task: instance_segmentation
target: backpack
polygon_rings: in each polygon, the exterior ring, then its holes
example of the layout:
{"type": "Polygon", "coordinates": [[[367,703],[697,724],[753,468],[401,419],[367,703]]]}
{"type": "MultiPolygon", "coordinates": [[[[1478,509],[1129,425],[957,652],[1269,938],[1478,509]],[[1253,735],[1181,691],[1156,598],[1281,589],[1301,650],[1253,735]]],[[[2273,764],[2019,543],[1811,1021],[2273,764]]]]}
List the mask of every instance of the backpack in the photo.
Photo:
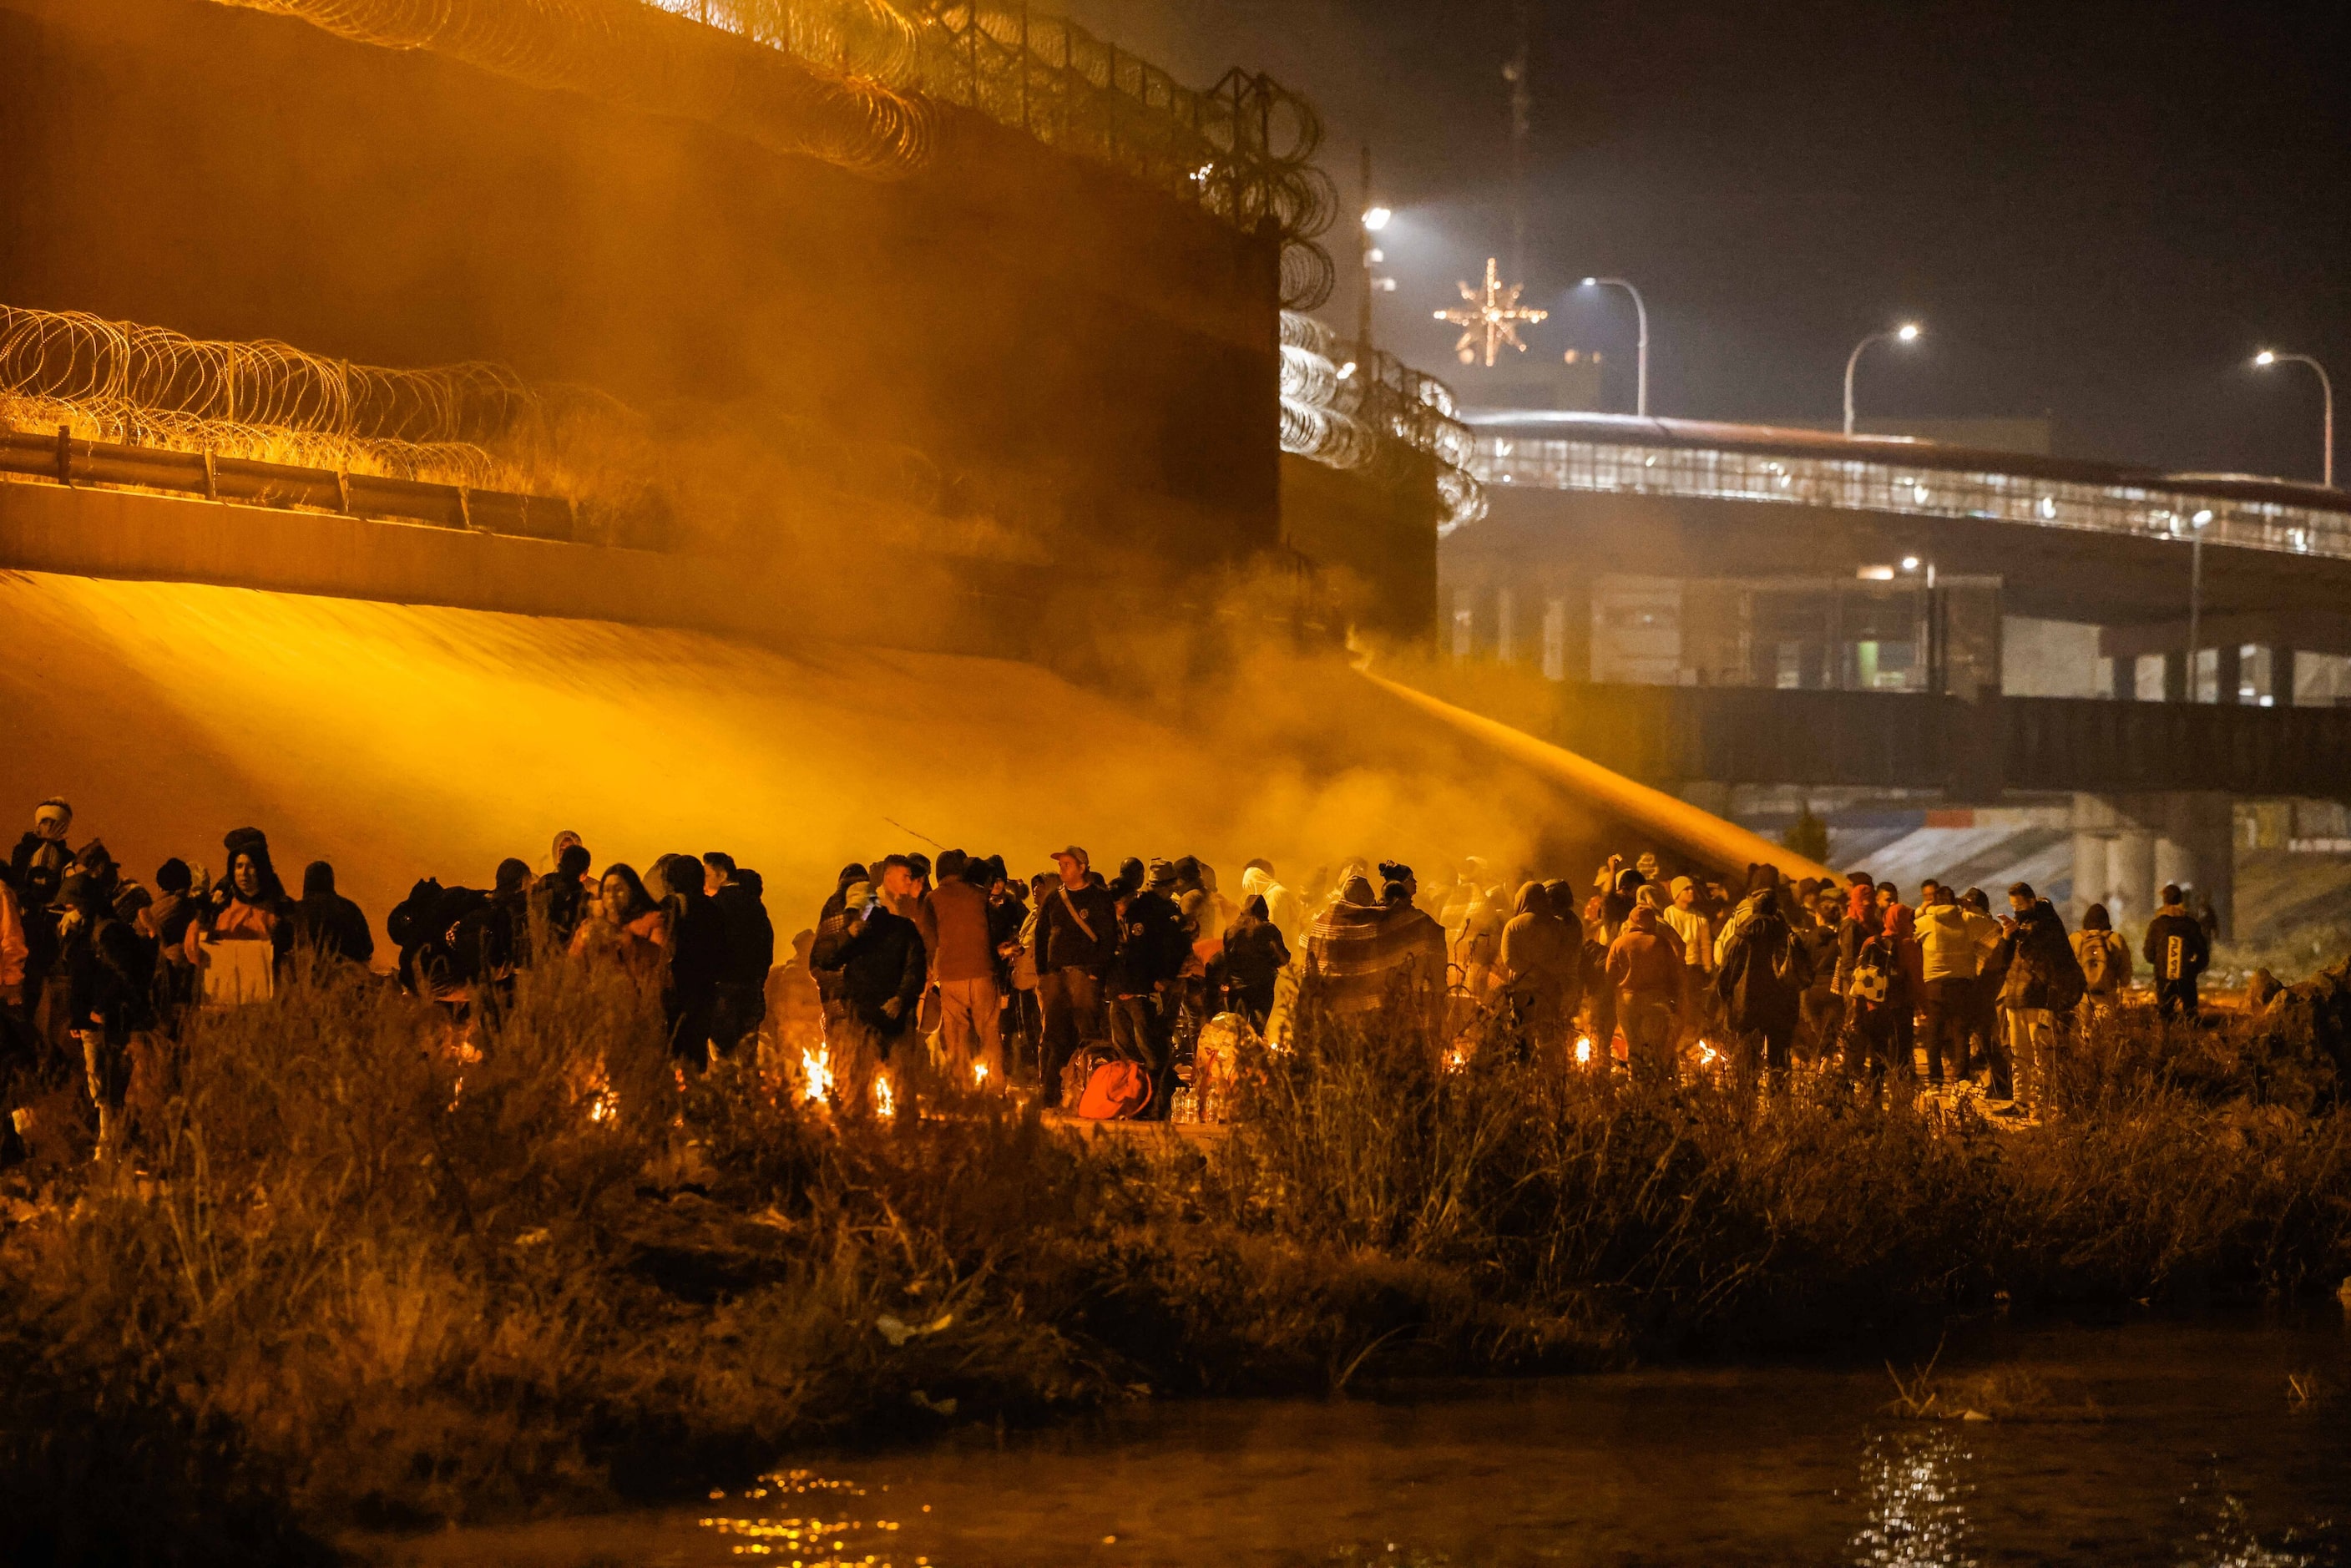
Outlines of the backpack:
{"type": "Polygon", "coordinates": [[[2101,934],[2101,937],[2085,945],[2085,950],[2079,955],[2085,982],[2090,987],[2095,988],[2102,984],[2112,968],[2113,950],[2109,940],[2101,934]]]}
{"type": "Polygon", "coordinates": [[[1077,1105],[1077,1115],[1092,1120],[1131,1120],[1150,1105],[1154,1096],[1151,1076],[1137,1063],[1123,1060],[1112,1060],[1093,1068],[1077,1105]]]}

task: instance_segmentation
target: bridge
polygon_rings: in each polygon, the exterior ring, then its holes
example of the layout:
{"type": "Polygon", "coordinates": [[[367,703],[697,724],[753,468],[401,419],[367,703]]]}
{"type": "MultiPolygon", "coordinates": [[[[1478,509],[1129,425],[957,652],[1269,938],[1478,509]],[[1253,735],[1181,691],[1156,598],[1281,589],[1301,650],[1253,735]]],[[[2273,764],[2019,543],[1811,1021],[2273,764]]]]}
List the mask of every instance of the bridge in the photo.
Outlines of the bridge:
{"type": "Polygon", "coordinates": [[[1488,511],[1440,544],[1441,649],[1468,693],[1488,663],[1519,680],[1510,717],[1608,766],[1725,810],[1737,786],[1782,786],[1980,806],[2034,800],[2072,824],[2079,904],[2105,893],[2143,912],[2154,873],[2202,884],[2227,915],[2236,804],[2252,800],[2351,800],[2351,496],[2328,488],[2242,476],[2189,475],[1896,438],[1587,413],[1467,413],[1488,511]]]}

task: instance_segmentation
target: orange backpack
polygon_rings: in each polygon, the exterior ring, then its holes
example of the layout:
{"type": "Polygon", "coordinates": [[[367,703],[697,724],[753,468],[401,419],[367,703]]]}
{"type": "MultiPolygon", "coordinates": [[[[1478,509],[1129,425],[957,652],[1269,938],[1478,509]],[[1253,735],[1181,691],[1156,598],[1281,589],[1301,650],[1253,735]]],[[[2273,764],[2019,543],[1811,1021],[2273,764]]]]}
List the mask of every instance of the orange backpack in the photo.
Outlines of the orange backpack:
{"type": "Polygon", "coordinates": [[[1151,1103],[1154,1088],[1150,1077],[1140,1065],[1130,1061],[1113,1060],[1097,1066],[1089,1076],[1076,1112],[1081,1117],[1097,1120],[1133,1119],[1151,1103]]]}

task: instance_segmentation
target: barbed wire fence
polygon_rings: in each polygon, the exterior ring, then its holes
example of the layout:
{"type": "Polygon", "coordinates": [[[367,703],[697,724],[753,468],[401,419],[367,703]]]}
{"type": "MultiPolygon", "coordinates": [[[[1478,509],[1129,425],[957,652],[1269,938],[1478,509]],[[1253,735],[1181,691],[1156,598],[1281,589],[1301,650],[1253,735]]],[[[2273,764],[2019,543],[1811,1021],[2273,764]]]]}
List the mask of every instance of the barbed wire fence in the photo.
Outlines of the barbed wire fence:
{"type": "Polygon", "coordinates": [[[219,3],[292,16],[346,37],[391,49],[430,50],[532,87],[571,90],[649,112],[716,123],[779,152],[811,156],[873,179],[900,179],[925,164],[933,151],[937,105],[966,107],[1065,152],[1115,169],[1251,234],[1270,232],[1281,243],[1281,303],[1308,310],[1328,299],[1334,275],[1328,255],[1312,242],[1331,224],[1337,200],[1329,178],[1312,162],[1323,129],[1311,104],[1266,77],[1233,70],[1209,89],[1186,88],[1160,68],[1061,18],[1016,6],[924,0],[215,0],[219,3]]]}
{"type": "Polygon", "coordinates": [[[1382,483],[1404,482],[1415,455],[1429,461],[1441,516],[1437,528],[1440,538],[1486,516],[1485,488],[1470,471],[1476,444],[1446,383],[1406,367],[1390,355],[1343,342],[1330,328],[1299,312],[1284,311],[1281,322],[1281,437],[1283,450],[1339,469],[1362,472],[1382,483]]]}

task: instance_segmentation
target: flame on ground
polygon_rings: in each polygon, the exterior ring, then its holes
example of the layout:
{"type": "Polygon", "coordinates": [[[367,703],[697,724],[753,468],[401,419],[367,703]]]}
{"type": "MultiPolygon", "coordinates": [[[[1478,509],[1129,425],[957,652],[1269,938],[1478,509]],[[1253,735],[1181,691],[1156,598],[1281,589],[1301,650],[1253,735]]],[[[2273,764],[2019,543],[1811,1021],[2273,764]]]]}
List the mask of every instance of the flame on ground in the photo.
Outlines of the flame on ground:
{"type": "Polygon", "coordinates": [[[1591,1039],[1586,1036],[1578,1038],[1574,1046],[1574,1060],[1580,1066],[1590,1063],[1593,1054],[1593,1046],[1591,1039]]]}
{"type": "Polygon", "coordinates": [[[810,1102],[823,1102],[831,1093],[834,1080],[831,1063],[829,1045],[821,1042],[813,1049],[802,1048],[802,1062],[804,1081],[803,1098],[810,1102]]]}
{"type": "Polygon", "coordinates": [[[895,1116],[894,1088],[887,1076],[876,1076],[873,1091],[876,1113],[886,1120],[895,1116]]]}
{"type": "Polygon", "coordinates": [[[976,1088],[985,1088],[989,1076],[989,1070],[987,1062],[977,1062],[973,1065],[973,1076],[976,1088]]]}

